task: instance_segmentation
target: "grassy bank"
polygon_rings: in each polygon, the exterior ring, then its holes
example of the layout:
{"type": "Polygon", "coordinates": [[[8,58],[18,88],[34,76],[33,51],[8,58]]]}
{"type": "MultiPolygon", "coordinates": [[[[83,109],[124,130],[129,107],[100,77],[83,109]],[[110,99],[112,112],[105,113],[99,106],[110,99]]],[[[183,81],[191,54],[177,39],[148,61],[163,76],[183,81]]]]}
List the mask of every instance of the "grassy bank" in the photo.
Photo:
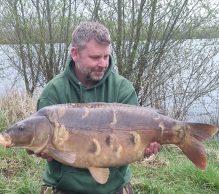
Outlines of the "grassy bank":
{"type": "MultiPolygon", "coordinates": [[[[213,141],[206,144],[208,155],[208,166],[206,171],[202,171],[198,169],[176,148],[172,146],[164,147],[159,154],[141,162],[135,163],[130,165],[133,173],[132,183],[136,194],[219,194],[219,142],[213,141]]],[[[41,177],[45,161],[34,156],[29,156],[24,150],[8,149],[0,148],[0,194],[35,194],[39,193],[41,183],[42,185],[41,177]]]]}
{"type": "Polygon", "coordinates": [[[45,161],[36,157],[30,156],[23,150],[7,150],[3,148],[0,148],[0,193],[3,194],[30,194],[39,193],[39,189],[41,184],[41,177],[42,171],[44,164],[45,161]]]}
{"type": "Polygon", "coordinates": [[[182,153],[179,149],[173,146],[168,146],[163,148],[161,152],[152,160],[146,160],[138,164],[131,165],[133,172],[134,176],[132,180],[136,193],[140,194],[144,194],[148,193],[153,194],[218,194],[219,192],[219,141],[212,141],[204,144],[206,144],[208,155],[208,166],[206,171],[202,171],[196,168],[182,153]]]}
{"type": "MultiPolygon", "coordinates": [[[[130,165],[133,173],[132,183],[136,194],[219,194],[219,141],[210,141],[204,143],[208,154],[208,166],[206,171],[201,171],[194,166],[176,146],[164,146],[163,147],[160,153],[141,162],[137,162],[130,165]]],[[[0,194],[35,194],[39,193],[42,182],[42,174],[45,163],[45,160],[27,154],[25,150],[15,149],[6,149],[0,146],[0,194]]],[[[2,130],[12,123],[25,117],[35,111],[35,100],[24,95],[20,95],[15,92],[10,94],[11,95],[0,99],[0,129],[2,130]]]]}

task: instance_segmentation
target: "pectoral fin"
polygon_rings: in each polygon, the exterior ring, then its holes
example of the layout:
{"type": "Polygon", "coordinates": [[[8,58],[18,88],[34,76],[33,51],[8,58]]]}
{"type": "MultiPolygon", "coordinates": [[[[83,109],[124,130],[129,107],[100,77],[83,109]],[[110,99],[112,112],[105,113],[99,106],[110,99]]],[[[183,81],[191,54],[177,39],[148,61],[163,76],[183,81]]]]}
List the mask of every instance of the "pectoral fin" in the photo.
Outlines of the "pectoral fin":
{"type": "Polygon", "coordinates": [[[62,163],[70,165],[74,164],[76,158],[76,154],[71,152],[68,152],[60,151],[50,147],[49,149],[48,147],[48,150],[51,156],[56,160],[62,163]]]}
{"type": "Polygon", "coordinates": [[[105,184],[107,181],[109,177],[109,168],[101,168],[89,167],[88,169],[90,172],[92,176],[97,182],[101,184],[105,184]]]}

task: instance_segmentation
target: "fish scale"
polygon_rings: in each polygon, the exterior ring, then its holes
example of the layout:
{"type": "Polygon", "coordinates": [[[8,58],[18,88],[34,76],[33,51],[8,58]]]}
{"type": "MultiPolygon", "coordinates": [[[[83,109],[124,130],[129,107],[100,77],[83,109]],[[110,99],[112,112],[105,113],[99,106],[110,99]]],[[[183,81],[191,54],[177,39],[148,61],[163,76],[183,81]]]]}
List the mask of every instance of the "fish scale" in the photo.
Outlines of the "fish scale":
{"type": "Polygon", "coordinates": [[[207,164],[207,156],[202,141],[211,137],[218,131],[217,127],[209,124],[199,123],[190,123],[176,120],[162,114],[150,108],[114,103],[77,103],[75,104],[65,104],[48,106],[43,108],[37,112],[21,121],[18,122],[5,131],[0,134],[0,143],[6,147],[14,147],[28,149],[36,153],[43,152],[54,159],[64,164],[75,167],[88,169],[93,177],[98,183],[103,184],[107,182],[109,175],[109,168],[125,165],[140,160],[144,157],[144,150],[152,142],[156,141],[161,144],[176,144],[188,158],[200,169],[205,169],[207,164]]]}

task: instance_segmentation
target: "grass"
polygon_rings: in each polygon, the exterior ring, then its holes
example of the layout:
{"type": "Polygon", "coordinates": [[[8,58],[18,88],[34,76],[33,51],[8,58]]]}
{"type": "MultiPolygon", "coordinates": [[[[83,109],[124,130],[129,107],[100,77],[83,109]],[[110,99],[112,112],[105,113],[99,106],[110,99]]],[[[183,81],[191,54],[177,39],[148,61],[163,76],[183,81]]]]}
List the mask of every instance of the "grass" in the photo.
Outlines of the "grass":
{"type": "Polygon", "coordinates": [[[36,157],[30,156],[23,150],[9,149],[7,150],[1,147],[0,152],[0,193],[11,194],[30,194],[39,193],[39,189],[41,184],[41,177],[42,171],[44,164],[45,161],[36,157]]]}
{"type": "Polygon", "coordinates": [[[153,194],[218,194],[219,192],[219,142],[217,141],[206,142],[206,146],[208,154],[208,166],[206,170],[202,171],[196,168],[177,148],[173,146],[169,146],[161,151],[152,161],[148,163],[147,160],[140,163],[131,165],[133,173],[133,177],[132,182],[134,186],[135,193],[140,194],[146,194],[144,193],[153,194]]]}
{"type": "MultiPolygon", "coordinates": [[[[134,188],[135,194],[219,194],[219,141],[212,141],[204,142],[208,156],[208,166],[206,170],[202,171],[196,168],[182,153],[176,146],[163,146],[162,150],[157,155],[136,163],[129,165],[133,172],[132,183],[134,188]]],[[[45,163],[45,160],[27,154],[25,150],[15,149],[6,149],[0,146],[0,194],[37,194],[40,192],[40,188],[42,184],[42,174],[45,163]]],[[[12,92],[10,95],[0,99],[0,130],[2,130],[12,123],[25,117],[35,111],[36,100],[27,96],[12,92]]]]}
{"type": "MultiPolygon", "coordinates": [[[[160,153],[153,158],[148,159],[141,162],[137,162],[130,165],[133,174],[132,181],[134,188],[135,194],[210,194],[219,194],[219,160],[218,158],[219,142],[213,141],[205,144],[208,151],[208,166],[205,172],[198,169],[176,148],[172,146],[171,147],[163,148],[160,153]]],[[[45,162],[45,160],[27,154],[25,150],[11,149],[7,149],[0,147],[0,194],[35,194],[39,193],[42,182],[42,174],[45,162]]]]}

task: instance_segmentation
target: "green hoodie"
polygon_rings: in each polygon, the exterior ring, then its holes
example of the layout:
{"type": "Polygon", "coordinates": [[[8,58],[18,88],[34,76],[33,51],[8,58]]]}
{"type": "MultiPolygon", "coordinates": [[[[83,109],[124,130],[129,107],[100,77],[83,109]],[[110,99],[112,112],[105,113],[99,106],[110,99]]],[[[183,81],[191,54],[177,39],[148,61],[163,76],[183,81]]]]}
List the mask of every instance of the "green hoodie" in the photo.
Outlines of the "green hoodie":
{"type": "MultiPolygon", "coordinates": [[[[96,102],[116,102],[128,104],[138,105],[136,93],[132,85],[129,81],[113,71],[113,66],[111,58],[110,61],[110,65],[102,80],[98,82],[91,88],[85,88],[80,81],[78,81],[73,71],[74,62],[72,60],[70,56],[67,61],[65,70],[49,82],[43,91],[37,103],[37,109],[50,105],[56,104],[71,103],[96,102]]],[[[86,169],[79,169],[64,165],[54,160],[47,162],[46,168],[43,177],[44,182],[49,185],[72,194],[115,194],[116,191],[130,181],[131,174],[128,166],[124,166],[116,168],[110,168],[110,175],[107,183],[102,185],[97,183],[86,169]]]]}

